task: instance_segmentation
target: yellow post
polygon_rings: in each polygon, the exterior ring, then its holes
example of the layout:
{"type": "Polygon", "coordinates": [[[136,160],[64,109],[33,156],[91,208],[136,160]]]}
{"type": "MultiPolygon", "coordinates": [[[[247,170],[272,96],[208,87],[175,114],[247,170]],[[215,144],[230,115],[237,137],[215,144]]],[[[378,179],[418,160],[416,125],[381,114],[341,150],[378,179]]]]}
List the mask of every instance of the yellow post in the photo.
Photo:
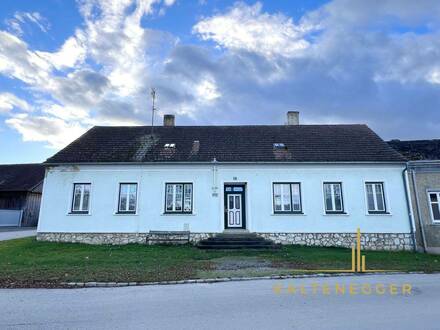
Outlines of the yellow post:
{"type": "Polygon", "coordinates": [[[361,239],[360,228],[357,228],[357,272],[360,272],[361,270],[361,239]]]}
{"type": "Polygon", "coordinates": [[[354,244],[352,247],[352,272],[355,272],[356,270],[356,260],[355,251],[356,249],[354,244]]]}
{"type": "Polygon", "coordinates": [[[362,272],[365,272],[366,270],[366,262],[365,255],[362,255],[362,272]]]}

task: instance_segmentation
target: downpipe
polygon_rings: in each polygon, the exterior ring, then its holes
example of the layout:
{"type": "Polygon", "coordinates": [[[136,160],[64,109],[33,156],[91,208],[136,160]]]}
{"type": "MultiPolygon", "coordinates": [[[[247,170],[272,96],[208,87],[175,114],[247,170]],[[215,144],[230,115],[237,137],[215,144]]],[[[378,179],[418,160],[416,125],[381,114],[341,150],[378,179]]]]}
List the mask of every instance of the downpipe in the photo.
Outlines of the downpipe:
{"type": "Polygon", "coordinates": [[[402,172],[405,188],[405,194],[408,213],[409,217],[410,225],[411,236],[413,244],[413,248],[414,252],[417,252],[417,247],[415,229],[415,224],[412,205],[410,192],[409,187],[408,178],[407,173],[408,175],[408,171],[407,166],[402,172]]]}
{"type": "Polygon", "coordinates": [[[417,187],[417,181],[416,177],[415,172],[414,170],[411,170],[412,181],[413,189],[415,196],[416,206],[418,217],[418,223],[422,238],[422,245],[424,253],[428,252],[427,251],[427,249],[426,238],[424,228],[422,222],[422,217],[421,213],[419,197],[417,187]]]}

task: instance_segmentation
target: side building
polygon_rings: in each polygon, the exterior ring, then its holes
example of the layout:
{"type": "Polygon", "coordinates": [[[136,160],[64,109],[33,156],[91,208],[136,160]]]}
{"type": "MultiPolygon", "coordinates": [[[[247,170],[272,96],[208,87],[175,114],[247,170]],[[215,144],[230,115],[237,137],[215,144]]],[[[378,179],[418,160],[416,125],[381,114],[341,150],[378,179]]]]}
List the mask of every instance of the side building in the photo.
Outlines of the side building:
{"type": "Polygon", "coordinates": [[[430,253],[440,253],[440,139],[434,139],[432,140],[420,140],[408,141],[392,140],[387,143],[403,155],[410,160],[408,164],[408,180],[411,197],[412,212],[415,229],[417,245],[417,250],[430,253]]]}
{"type": "Polygon", "coordinates": [[[422,161],[409,161],[408,168],[411,197],[411,202],[413,211],[413,215],[416,226],[417,239],[417,247],[419,251],[424,251],[430,253],[440,254],[440,160],[422,161]]]}
{"type": "Polygon", "coordinates": [[[38,222],[45,168],[42,164],[18,164],[14,165],[0,165],[0,227],[11,226],[20,226],[33,227],[37,226],[38,222]]]}

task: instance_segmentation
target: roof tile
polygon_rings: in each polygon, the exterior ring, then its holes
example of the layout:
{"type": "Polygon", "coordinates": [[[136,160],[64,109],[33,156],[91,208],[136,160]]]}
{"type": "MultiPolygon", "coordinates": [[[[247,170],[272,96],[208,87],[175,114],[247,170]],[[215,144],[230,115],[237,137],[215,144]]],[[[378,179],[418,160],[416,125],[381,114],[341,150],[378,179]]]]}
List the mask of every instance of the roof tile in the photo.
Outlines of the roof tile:
{"type": "Polygon", "coordinates": [[[48,160],[47,163],[98,163],[133,162],[208,162],[214,159],[220,162],[363,162],[402,162],[406,159],[391,148],[370,129],[365,125],[275,125],[271,126],[193,126],[155,127],[153,137],[150,133],[152,128],[148,126],[114,127],[94,127],[48,160]],[[273,143],[284,143],[287,149],[280,152],[273,150],[273,143]],[[163,151],[166,143],[175,143],[175,151],[163,151]],[[194,151],[194,141],[198,141],[198,152],[194,151]]]}

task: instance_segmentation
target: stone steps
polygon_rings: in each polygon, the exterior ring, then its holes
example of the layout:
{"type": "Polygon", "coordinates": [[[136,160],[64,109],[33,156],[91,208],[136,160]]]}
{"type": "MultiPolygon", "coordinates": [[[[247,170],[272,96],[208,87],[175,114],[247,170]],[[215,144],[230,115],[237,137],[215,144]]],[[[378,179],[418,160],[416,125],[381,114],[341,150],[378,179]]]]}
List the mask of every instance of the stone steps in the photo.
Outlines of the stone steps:
{"type": "Polygon", "coordinates": [[[279,245],[274,244],[273,242],[265,239],[253,233],[239,233],[235,234],[231,233],[222,233],[201,241],[196,245],[201,249],[274,249],[279,248],[279,245]]]}

